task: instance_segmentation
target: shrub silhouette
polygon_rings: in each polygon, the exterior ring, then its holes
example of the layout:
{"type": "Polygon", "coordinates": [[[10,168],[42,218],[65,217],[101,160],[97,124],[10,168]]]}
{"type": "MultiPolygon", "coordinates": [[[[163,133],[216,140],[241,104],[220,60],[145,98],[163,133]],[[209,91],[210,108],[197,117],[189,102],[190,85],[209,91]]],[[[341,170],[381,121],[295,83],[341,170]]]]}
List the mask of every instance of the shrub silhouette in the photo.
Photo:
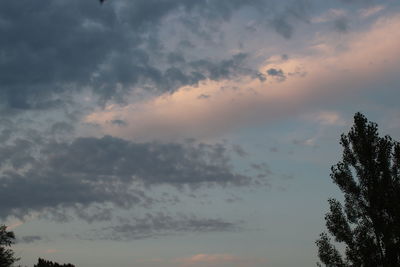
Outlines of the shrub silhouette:
{"type": "Polygon", "coordinates": [[[38,261],[38,263],[33,266],[36,267],[75,267],[75,266],[69,263],[67,264],[61,264],[46,260],[39,258],[38,261]]]}

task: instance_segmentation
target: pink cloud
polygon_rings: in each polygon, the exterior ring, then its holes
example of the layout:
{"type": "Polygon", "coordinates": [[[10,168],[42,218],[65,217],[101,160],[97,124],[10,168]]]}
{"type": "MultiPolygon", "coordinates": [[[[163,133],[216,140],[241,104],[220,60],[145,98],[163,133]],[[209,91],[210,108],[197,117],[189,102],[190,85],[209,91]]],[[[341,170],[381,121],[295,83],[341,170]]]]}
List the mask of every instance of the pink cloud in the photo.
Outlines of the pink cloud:
{"type": "Polygon", "coordinates": [[[192,256],[173,259],[162,259],[158,258],[148,259],[143,259],[136,261],[139,263],[146,263],[155,264],[161,266],[170,266],[170,265],[182,267],[248,267],[263,266],[267,263],[267,259],[263,258],[251,258],[239,257],[235,255],[231,254],[204,254],[200,253],[192,256]]]}
{"type": "Polygon", "coordinates": [[[240,259],[238,259],[238,258],[233,255],[229,254],[199,254],[186,258],[177,259],[176,262],[181,262],[185,264],[189,264],[206,263],[213,263],[230,262],[234,262],[240,259]]]}
{"type": "Polygon", "coordinates": [[[59,250],[55,249],[49,249],[45,250],[45,253],[48,254],[53,254],[59,252],[59,250]]]}
{"type": "MultiPolygon", "coordinates": [[[[281,69],[287,77],[283,83],[270,77],[265,83],[247,76],[232,80],[206,81],[196,86],[183,88],[172,94],[167,94],[144,102],[131,104],[124,106],[109,106],[105,109],[94,112],[86,117],[86,122],[100,124],[102,133],[140,141],[159,140],[173,140],[187,138],[207,140],[220,136],[236,128],[269,123],[284,117],[311,113],[314,106],[326,103],[340,103],[343,98],[351,98],[367,88],[371,88],[371,84],[377,84],[392,79],[397,79],[400,66],[400,14],[391,17],[379,19],[366,31],[346,35],[338,41],[336,35],[320,35],[310,42],[309,54],[293,56],[288,60],[282,60],[281,57],[269,58],[260,66],[259,71],[265,74],[269,68],[281,69]],[[109,122],[116,119],[120,119],[126,122],[125,126],[115,125],[109,122]],[[208,95],[207,99],[199,99],[199,95],[208,95]]],[[[333,123],[339,120],[329,113],[320,118],[322,122],[333,123]]]]}
{"type": "Polygon", "coordinates": [[[205,266],[209,267],[218,266],[245,266],[249,267],[255,264],[265,263],[268,261],[265,259],[257,259],[241,258],[231,254],[199,254],[188,257],[177,259],[173,262],[180,263],[182,267],[199,266],[205,266]]]}

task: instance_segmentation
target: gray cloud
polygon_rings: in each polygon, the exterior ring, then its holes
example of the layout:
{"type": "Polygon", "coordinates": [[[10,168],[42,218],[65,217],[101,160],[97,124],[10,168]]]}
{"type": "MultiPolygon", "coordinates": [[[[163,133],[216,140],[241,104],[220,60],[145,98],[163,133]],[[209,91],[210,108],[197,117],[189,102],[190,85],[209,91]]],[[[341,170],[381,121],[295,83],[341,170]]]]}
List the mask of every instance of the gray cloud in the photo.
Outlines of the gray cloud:
{"type": "Polygon", "coordinates": [[[198,96],[197,99],[209,99],[211,96],[207,94],[202,94],[198,96]]]}
{"type": "Polygon", "coordinates": [[[347,32],[349,28],[349,23],[347,18],[345,17],[341,17],[334,21],[334,28],[339,32],[347,32]]]}
{"type": "Polygon", "coordinates": [[[21,216],[33,211],[49,210],[57,220],[66,220],[64,209],[70,209],[75,210],[75,215],[88,221],[99,219],[109,219],[111,213],[101,207],[108,203],[121,208],[127,208],[135,206],[149,207],[159,200],[151,196],[151,187],[165,185],[180,189],[187,188],[196,189],[203,186],[244,186],[253,184],[253,178],[233,172],[230,162],[230,158],[224,145],[212,145],[188,143],[182,144],[136,143],[117,138],[107,136],[102,138],[79,138],[70,143],[60,142],[49,143],[40,148],[40,153],[28,156],[32,148],[28,141],[24,142],[19,140],[12,146],[5,146],[5,149],[15,156],[2,164],[10,163],[11,167],[3,170],[0,179],[1,183],[0,194],[0,216],[4,218],[10,215],[21,216]],[[78,212],[87,209],[88,213],[78,212]]]}
{"type": "Polygon", "coordinates": [[[57,135],[70,134],[74,132],[74,127],[70,124],[66,122],[62,121],[64,122],[57,122],[52,125],[50,130],[53,135],[57,135]]]}
{"type": "Polygon", "coordinates": [[[272,69],[268,69],[267,71],[268,75],[275,76],[283,76],[284,74],[282,70],[278,69],[270,68],[272,69]]]}
{"type": "Polygon", "coordinates": [[[237,74],[251,74],[252,70],[245,67],[243,63],[248,56],[248,55],[241,53],[233,56],[231,59],[223,60],[221,62],[215,63],[209,60],[201,60],[189,63],[197,71],[201,73],[205,73],[207,77],[210,77],[210,79],[215,80],[229,78],[237,74]]]}
{"type": "Polygon", "coordinates": [[[22,139],[17,138],[12,144],[7,144],[0,147],[0,168],[6,166],[11,166],[16,169],[24,168],[26,166],[34,162],[34,159],[32,155],[32,152],[34,144],[30,141],[22,139]]]}
{"type": "Polygon", "coordinates": [[[265,75],[265,74],[258,72],[257,71],[254,75],[259,81],[263,82],[267,80],[266,76],[265,75]]]}
{"type": "Polygon", "coordinates": [[[94,230],[93,233],[82,237],[88,239],[101,239],[125,241],[148,238],[155,238],[160,236],[180,234],[181,233],[196,233],[217,232],[234,231],[239,229],[239,224],[229,222],[219,219],[209,219],[199,218],[193,215],[191,216],[179,214],[173,216],[162,213],[156,213],[154,214],[147,214],[143,217],[130,220],[130,222],[114,226],[106,227],[99,230],[94,230]]]}
{"type": "Polygon", "coordinates": [[[265,178],[270,177],[273,173],[270,168],[268,164],[264,162],[265,163],[253,163],[252,162],[251,167],[258,172],[257,177],[260,178],[265,178]]]}
{"type": "Polygon", "coordinates": [[[287,16],[281,16],[274,18],[272,21],[272,25],[277,33],[281,35],[287,39],[291,38],[293,33],[293,27],[288,21],[286,17],[287,16]]]}
{"type": "Polygon", "coordinates": [[[294,22],[299,22],[308,23],[309,21],[308,16],[309,18],[309,11],[311,6],[311,2],[306,0],[302,0],[298,1],[293,1],[288,4],[284,5],[284,7],[281,11],[277,11],[270,23],[277,33],[284,37],[284,38],[289,39],[292,37],[294,30],[294,22]]]}
{"type": "Polygon", "coordinates": [[[182,7],[189,11],[196,7],[207,7],[206,1],[184,1],[180,0],[168,1],[126,1],[122,3],[123,8],[118,8],[117,4],[99,7],[96,2],[71,0],[73,1],[42,1],[38,4],[30,1],[8,2],[0,2],[0,32],[1,36],[0,45],[2,51],[0,63],[1,81],[0,93],[4,102],[13,108],[22,109],[39,109],[59,105],[61,100],[58,94],[64,91],[73,91],[85,86],[92,86],[96,93],[100,94],[103,98],[108,99],[119,93],[116,84],[129,85],[135,84],[141,80],[148,80],[161,84],[162,75],[161,71],[149,63],[149,53],[154,52],[150,49],[142,49],[138,46],[149,46],[151,40],[147,33],[156,33],[158,24],[162,18],[174,10],[182,7]]]}
{"type": "Polygon", "coordinates": [[[26,244],[32,243],[43,240],[43,238],[39,236],[33,235],[31,236],[23,236],[19,238],[18,237],[16,243],[28,243],[26,244]]]}
{"type": "Polygon", "coordinates": [[[267,70],[267,74],[274,77],[278,78],[278,80],[282,81],[286,80],[286,76],[284,72],[280,69],[271,68],[267,70]]]}
{"type": "Polygon", "coordinates": [[[127,122],[123,120],[117,119],[113,120],[110,122],[115,125],[122,126],[126,126],[127,124],[127,122]]]}
{"type": "MultiPolygon", "coordinates": [[[[45,0],[38,3],[26,0],[20,1],[1,1],[0,6],[0,74],[0,100],[4,108],[22,110],[55,108],[65,105],[66,95],[77,92],[85,88],[91,88],[103,103],[111,99],[123,102],[123,95],[139,84],[149,86],[155,91],[174,91],[177,86],[196,83],[200,80],[208,78],[213,79],[229,78],[236,73],[248,72],[249,68],[243,66],[244,55],[240,54],[217,62],[205,59],[194,62],[185,62],[184,57],[178,54],[172,54],[165,49],[164,41],[159,38],[160,22],[170,14],[181,14],[183,26],[200,21],[227,21],[234,12],[245,6],[252,6],[261,12],[268,11],[270,6],[274,6],[276,1],[249,0],[168,0],[164,1],[146,0],[124,1],[109,1],[108,5],[99,5],[94,1],[64,0],[45,0]]],[[[304,18],[304,8],[296,0],[295,4],[288,5],[272,23],[278,33],[289,38],[293,31],[290,20],[304,18]]],[[[190,43],[190,40],[180,40],[184,43],[190,43]]],[[[214,28],[205,30],[212,32],[214,28]]]]}
{"type": "Polygon", "coordinates": [[[231,146],[233,147],[232,148],[235,153],[239,156],[241,157],[245,157],[249,155],[246,151],[241,145],[235,144],[231,146]]]}

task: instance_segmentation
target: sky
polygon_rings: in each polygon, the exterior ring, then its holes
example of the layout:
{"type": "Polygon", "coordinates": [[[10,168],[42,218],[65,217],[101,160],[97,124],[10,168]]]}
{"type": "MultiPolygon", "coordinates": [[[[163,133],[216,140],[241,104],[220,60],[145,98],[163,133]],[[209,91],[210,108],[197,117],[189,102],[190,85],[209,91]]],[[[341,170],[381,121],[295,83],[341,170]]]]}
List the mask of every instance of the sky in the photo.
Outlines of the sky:
{"type": "Polygon", "coordinates": [[[400,140],[400,79],[400,1],[392,0],[107,0],[101,5],[98,0],[2,0],[0,6],[0,221],[15,232],[17,242],[13,248],[22,265],[33,266],[38,257],[84,267],[269,267],[312,267],[318,262],[315,241],[325,228],[324,218],[330,197],[341,199],[341,194],[330,179],[330,168],[341,159],[340,135],[350,130],[355,112],[361,112],[370,120],[378,123],[381,134],[400,140]]]}

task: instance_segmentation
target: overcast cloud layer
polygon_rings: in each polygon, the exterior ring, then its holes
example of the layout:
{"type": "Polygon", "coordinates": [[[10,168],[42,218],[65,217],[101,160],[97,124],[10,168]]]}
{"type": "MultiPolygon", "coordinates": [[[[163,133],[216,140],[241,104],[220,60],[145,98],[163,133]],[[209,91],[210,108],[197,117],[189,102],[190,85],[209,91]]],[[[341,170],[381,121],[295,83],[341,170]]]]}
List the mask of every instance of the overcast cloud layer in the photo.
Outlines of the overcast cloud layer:
{"type": "Polygon", "coordinates": [[[1,0],[0,6],[0,220],[22,234],[16,239],[28,266],[39,255],[65,261],[77,260],[77,266],[132,266],[132,261],[139,267],[308,266],[314,263],[313,245],[314,233],[322,227],[323,201],[335,192],[321,177],[328,174],[330,166],[337,157],[337,137],[350,126],[352,114],[361,111],[382,123],[385,133],[400,135],[398,99],[400,60],[400,7],[398,1],[356,0],[107,0],[102,4],[96,0],[1,0]],[[90,246],[98,254],[106,255],[103,244],[108,247],[121,241],[136,245],[133,252],[114,247],[110,254],[119,260],[99,257],[97,262],[88,260],[90,246]],[[79,242],[93,242],[79,252],[79,242]],[[63,248],[60,244],[61,237],[67,239],[63,248]],[[189,237],[194,233],[196,242],[189,237]]]}
{"type": "MultiPolygon", "coordinates": [[[[101,123],[88,121],[83,117],[88,111],[110,105],[124,106],[151,97],[174,92],[183,86],[197,86],[200,81],[218,81],[244,77],[264,81],[267,74],[262,74],[252,65],[249,51],[223,52],[222,44],[227,42],[223,28],[237,14],[246,10],[257,17],[257,23],[270,28],[283,38],[291,38],[293,31],[292,21],[307,21],[307,0],[283,4],[278,1],[183,1],[177,0],[155,1],[109,1],[103,5],[90,2],[57,0],[35,3],[28,1],[5,1],[0,4],[0,34],[6,38],[1,38],[0,89],[3,120],[1,156],[2,175],[1,214],[3,218],[12,215],[21,217],[33,212],[75,207],[89,207],[93,204],[111,203],[119,207],[145,206],[157,201],[144,190],[153,185],[168,185],[178,188],[187,186],[193,189],[205,185],[227,186],[248,186],[252,184],[252,178],[232,172],[229,153],[223,145],[196,145],[188,143],[137,143],[108,136],[102,138],[101,123]],[[214,47],[215,51],[202,49],[204,45],[214,47]]],[[[121,129],[127,126],[127,121],[116,116],[108,122],[121,129]]],[[[269,71],[271,76],[282,76],[279,71],[269,71]]]]}

